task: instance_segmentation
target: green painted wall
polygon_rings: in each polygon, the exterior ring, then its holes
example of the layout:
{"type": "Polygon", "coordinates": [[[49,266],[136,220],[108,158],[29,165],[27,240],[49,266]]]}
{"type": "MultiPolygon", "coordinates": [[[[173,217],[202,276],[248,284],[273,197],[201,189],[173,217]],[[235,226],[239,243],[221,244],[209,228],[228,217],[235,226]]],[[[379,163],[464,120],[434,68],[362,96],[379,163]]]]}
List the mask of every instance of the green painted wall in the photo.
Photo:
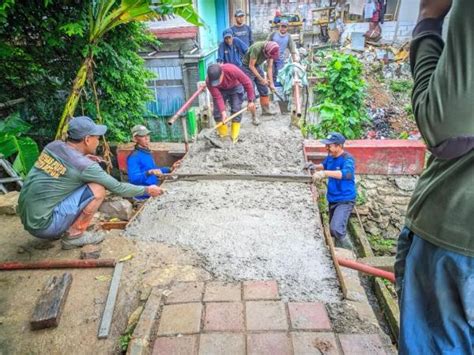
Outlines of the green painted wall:
{"type": "Polygon", "coordinates": [[[210,50],[216,49],[218,45],[217,22],[216,9],[216,5],[215,0],[198,0],[197,3],[198,12],[205,25],[200,27],[200,40],[202,52],[206,53],[210,50]]]}

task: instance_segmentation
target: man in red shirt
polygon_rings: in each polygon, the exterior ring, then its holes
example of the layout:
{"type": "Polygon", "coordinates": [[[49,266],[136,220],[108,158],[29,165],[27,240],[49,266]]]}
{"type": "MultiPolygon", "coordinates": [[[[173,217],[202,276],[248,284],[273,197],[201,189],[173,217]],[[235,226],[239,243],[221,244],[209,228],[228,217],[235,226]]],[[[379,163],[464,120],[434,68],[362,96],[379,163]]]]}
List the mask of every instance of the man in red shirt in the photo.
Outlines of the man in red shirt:
{"type": "MultiPolygon", "coordinates": [[[[213,113],[216,124],[228,118],[226,111],[226,102],[229,102],[231,109],[231,114],[235,113],[241,110],[245,88],[248,101],[248,110],[254,116],[256,111],[255,102],[255,95],[252,82],[245,73],[236,66],[228,63],[229,64],[213,64],[208,67],[206,83],[209,90],[213,98],[214,108],[213,113]]],[[[234,143],[237,142],[240,130],[241,114],[232,120],[231,134],[231,138],[234,143]]],[[[227,125],[221,125],[218,129],[218,134],[222,137],[228,136],[228,129],[227,125]]]]}

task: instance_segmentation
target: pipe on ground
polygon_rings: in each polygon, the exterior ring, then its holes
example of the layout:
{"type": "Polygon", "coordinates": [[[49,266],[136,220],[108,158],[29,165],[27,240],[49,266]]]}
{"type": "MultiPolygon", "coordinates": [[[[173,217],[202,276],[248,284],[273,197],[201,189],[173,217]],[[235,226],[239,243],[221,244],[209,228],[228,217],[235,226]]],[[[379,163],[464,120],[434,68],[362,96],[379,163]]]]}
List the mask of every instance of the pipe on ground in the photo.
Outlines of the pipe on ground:
{"type": "Polygon", "coordinates": [[[395,277],[394,273],[383,270],[355,261],[342,258],[336,258],[339,265],[346,267],[368,274],[372,276],[381,277],[395,284],[395,277]]]}
{"type": "Polygon", "coordinates": [[[175,115],[171,117],[168,121],[168,123],[171,127],[174,123],[179,117],[192,103],[198,96],[198,95],[206,89],[206,85],[203,85],[199,87],[199,88],[183,105],[175,114],[175,115]]]}
{"type": "Polygon", "coordinates": [[[72,268],[87,268],[110,267],[114,267],[116,263],[116,259],[62,259],[64,260],[58,259],[60,260],[45,260],[29,262],[19,262],[13,261],[0,263],[0,271],[22,270],[31,269],[49,269],[72,268]]]}

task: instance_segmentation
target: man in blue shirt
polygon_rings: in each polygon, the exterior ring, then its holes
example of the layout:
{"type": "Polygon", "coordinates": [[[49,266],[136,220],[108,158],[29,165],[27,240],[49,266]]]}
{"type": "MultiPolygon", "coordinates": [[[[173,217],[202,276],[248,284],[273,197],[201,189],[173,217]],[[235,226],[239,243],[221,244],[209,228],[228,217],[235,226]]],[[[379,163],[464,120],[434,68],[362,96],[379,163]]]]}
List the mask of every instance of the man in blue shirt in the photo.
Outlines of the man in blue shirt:
{"type": "MultiPolygon", "coordinates": [[[[131,184],[144,186],[157,185],[160,183],[159,177],[163,174],[170,173],[171,169],[167,167],[160,167],[156,165],[151,151],[149,147],[150,145],[150,132],[144,125],[137,125],[132,128],[132,134],[133,140],[136,144],[135,149],[129,156],[127,159],[127,167],[128,179],[131,184]]],[[[136,199],[145,199],[150,196],[146,194],[136,197],[136,199]]],[[[171,167],[174,168],[176,163],[171,167]]]]}
{"type": "Polygon", "coordinates": [[[218,54],[218,63],[228,63],[233,64],[241,68],[242,66],[242,59],[243,55],[247,52],[248,46],[238,38],[234,38],[233,35],[232,30],[226,29],[223,34],[224,41],[219,45],[218,54]]]}
{"type": "Polygon", "coordinates": [[[279,23],[279,27],[278,31],[273,32],[268,36],[267,40],[272,41],[278,43],[280,49],[279,56],[278,60],[275,60],[273,64],[273,79],[277,86],[282,86],[277,81],[278,72],[283,68],[286,57],[286,50],[288,49],[291,55],[293,62],[298,62],[298,58],[296,45],[290,34],[288,32],[288,28],[289,24],[287,19],[282,19],[279,23]]]}
{"type": "Polygon", "coordinates": [[[351,249],[351,244],[348,238],[346,238],[347,228],[347,223],[355,203],[357,193],[355,182],[355,165],[353,157],[348,153],[344,151],[345,138],[341,133],[331,132],[326,139],[321,140],[321,143],[325,144],[328,152],[328,155],[321,164],[307,166],[308,168],[316,171],[313,175],[314,182],[328,177],[327,192],[327,197],[329,208],[330,231],[336,246],[351,249]]]}
{"type": "Polygon", "coordinates": [[[239,9],[234,14],[236,24],[230,28],[233,32],[234,38],[239,38],[243,42],[249,47],[253,44],[252,32],[251,27],[245,24],[245,14],[243,10],[239,9]]]}

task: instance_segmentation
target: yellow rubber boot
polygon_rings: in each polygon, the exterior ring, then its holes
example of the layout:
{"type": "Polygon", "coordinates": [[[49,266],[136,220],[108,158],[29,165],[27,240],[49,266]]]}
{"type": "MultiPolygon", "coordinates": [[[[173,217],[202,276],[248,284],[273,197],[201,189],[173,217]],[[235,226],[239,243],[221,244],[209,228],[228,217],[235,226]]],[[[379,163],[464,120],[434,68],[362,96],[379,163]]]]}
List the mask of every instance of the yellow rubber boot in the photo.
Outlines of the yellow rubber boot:
{"type": "Polygon", "coordinates": [[[228,128],[227,124],[223,124],[217,128],[218,134],[221,138],[227,137],[229,133],[228,132],[228,128]]]}
{"type": "Polygon", "coordinates": [[[238,141],[238,138],[240,130],[240,123],[238,122],[232,122],[231,131],[231,138],[234,144],[235,143],[238,141]]]}

